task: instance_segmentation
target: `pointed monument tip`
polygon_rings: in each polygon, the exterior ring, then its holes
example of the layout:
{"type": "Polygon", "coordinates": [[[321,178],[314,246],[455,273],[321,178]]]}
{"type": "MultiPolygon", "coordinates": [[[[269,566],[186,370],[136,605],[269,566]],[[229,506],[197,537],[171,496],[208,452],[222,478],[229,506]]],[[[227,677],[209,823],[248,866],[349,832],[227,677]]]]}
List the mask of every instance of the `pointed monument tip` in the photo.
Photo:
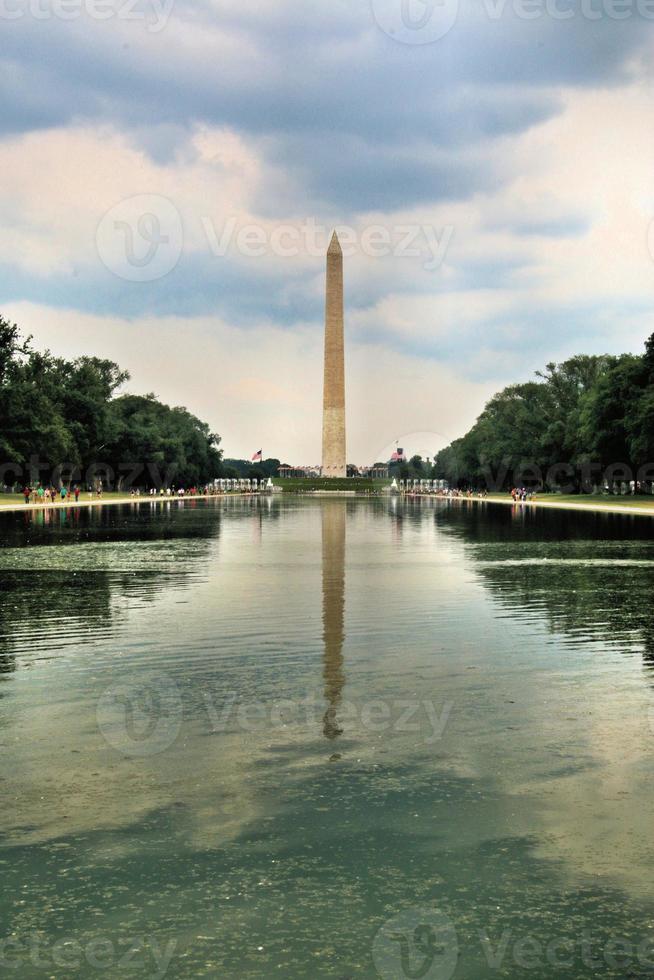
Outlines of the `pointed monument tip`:
{"type": "Polygon", "coordinates": [[[330,243],[328,250],[328,254],[342,254],[342,252],[340,244],[336,230],[334,230],[330,243]]]}

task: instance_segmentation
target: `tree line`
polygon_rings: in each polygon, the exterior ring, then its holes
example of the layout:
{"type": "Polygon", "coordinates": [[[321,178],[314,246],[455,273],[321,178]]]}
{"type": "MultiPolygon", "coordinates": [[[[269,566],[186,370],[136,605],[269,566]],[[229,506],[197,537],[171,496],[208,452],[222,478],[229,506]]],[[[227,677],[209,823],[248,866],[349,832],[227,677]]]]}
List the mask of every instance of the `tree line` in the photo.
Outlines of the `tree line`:
{"type": "MultiPolygon", "coordinates": [[[[105,488],[202,485],[216,478],[277,476],[280,460],[273,457],[256,464],[247,460],[223,459],[219,436],[185,408],[165,406],[154,394],[138,395],[118,393],[130,376],[113,361],[87,356],[69,360],[35,350],[16,325],[0,316],[0,484],[7,486],[37,482],[94,484],[101,479],[105,488]]],[[[451,486],[503,490],[521,486],[576,492],[619,488],[631,482],[634,490],[654,490],[654,333],[640,355],[578,355],[536,373],[536,380],[508,386],[492,397],[468,433],[437,453],[432,463],[417,456],[390,465],[391,477],[445,479],[451,486]]]]}
{"type": "Polygon", "coordinates": [[[470,487],[503,490],[517,485],[569,492],[616,491],[630,484],[633,491],[652,492],[654,481],[654,334],[646,341],[644,354],[600,355],[577,355],[561,363],[549,363],[544,370],[536,372],[536,380],[508,386],[492,397],[468,433],[440,451],[434,458],[433,477],[446,480],[454,487],[470,487]]]}
{"type": "Polygon", "coordinates": [[[130,376],[113,361],[87,356],[69,360],[33,349],[30,338],[22,338],[18,326],[0,316],[0,484],[6,487],[39,483],[96,485],[101,480],[105,488],[201,485],[225,475],[219,436],[183,407],[171,407],[160,402],[154,394],[138,395],[117,393],[130,376]]]}

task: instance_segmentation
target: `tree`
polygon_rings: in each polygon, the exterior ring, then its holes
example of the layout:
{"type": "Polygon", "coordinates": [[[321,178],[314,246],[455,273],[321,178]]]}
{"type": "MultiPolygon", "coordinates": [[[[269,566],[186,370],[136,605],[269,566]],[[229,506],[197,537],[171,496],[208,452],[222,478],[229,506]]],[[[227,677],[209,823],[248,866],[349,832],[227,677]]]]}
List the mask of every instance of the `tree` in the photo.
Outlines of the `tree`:
{"type": "Polygon", "coordinates": [[[28,340],[21,340],[18,327],[0,316],[0,461],[9,480],[77,480],[98,465],[107,477],[113,469],[119,481],[151,486],[168,477],[189,485],[203,483],[222,474],[222,455],[219,449],[220,437],[184,408],[172,408],[159,402],[154,396],[116,395],[130,375],[111,360],[85,356],[71,361],[33,350],[28,340]]]}
{"type": "Polygon", "coordinates": [[[634,464],[638,478],[651,486],[654,481],[654,332],[646,341],[642,364],[642,392],[635,398],[631,398],[625,407],[625,427],[627,446],[630,457],[634,464]]]}
{"type": "Polygon", "coordinates": [[[75,462],[83,469],[101,461],[103,449],[116,436],[111,401],[115,393],[129,378],[128,372],[122,370],[114,362],[93,357],[83,357],[71,362],[62,362],[59,371],[59,397],[63,416],[75,442],[75,462]]]}
{"type": "Polygon", "coordinates": [[[586,396],[593,391],[612,363],[612,358],[607,355],[596,356],[576,355],[560,364],[549,362],[544,372],[536,372],[536,376],[544,381],[547,393],[546,413],[541,443],[549,465],[554,466],[563,461],[581,462],[587,456],[588,448],[581,437],[580,415],[586,396]]]}
{"type": "Polygon", "coordinates": [[[597,380],[596,384],[586,397],[580,415],[580,436],[588,451],[589,456],[598,463],[606,474],[609,484],[626,479],[634,461],[632,450],[639,445],[637,422],[638,405],[644,392],[645,373],[643,359],[635,355],[624,355],[612,359],[608,368],[597,380]]]}
{"type": "Polygon", "coordinates": [[[146,396],[124,395],[111,402],[113,438],[105,448],[106,458],[120,483],[138,482],[147,486],[192,485],[202,484],[222,475],[221,459],[222,455],[218,448],[220,437],[210,432],[209,427],[183,408],[172,408],[158,401],[152,393],[146,396]]]}
{"type": "Polygon", "coordinates": [[[572,475],[565,479],[577,490],[582,489],[584,467],[591,463],[604,469],[614,464],[632,465],[654,460],[654,334],[647,343],[644,356],[577,355],[559,364],[550,362],[542,372],[536,372],[537,381],[509,386],[492,397],[470,431],[437,454],[433,472],[439,478],[448,480],[453,486],[486,486],[490,489],[506,489],[511,482],[537,486],[544,480],[556,487],[563,463],[572,475]]]}

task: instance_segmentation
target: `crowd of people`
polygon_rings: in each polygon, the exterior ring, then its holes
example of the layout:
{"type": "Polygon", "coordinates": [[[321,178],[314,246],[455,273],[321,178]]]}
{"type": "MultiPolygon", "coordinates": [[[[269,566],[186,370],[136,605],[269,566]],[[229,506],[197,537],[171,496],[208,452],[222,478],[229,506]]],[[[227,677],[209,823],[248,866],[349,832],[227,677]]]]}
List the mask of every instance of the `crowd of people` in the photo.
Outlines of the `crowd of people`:
{"type": "MultiPolygon", "coordinates": [[[[39,483],[35,485],[25,485],[21,492],[26,505],[35,504],[48,505],[62,503],[79,502],[83,489],[78,485],[67,487],[63,485],[57,488],[51,485],[39,483]]],[[[229,491],[222,487],[211,484],[201,487],[193,486],[189,488],[180,487],[140,488],[129,488],[129,496],[133,498],[139,498],[143,496],[151,498],[155,497],[176,498],[221,495],[229,491]]],[[[87,495],[89,500],[103,498],[104,489],[101,482],[96,485],[87,487],[87,495]]],[[[255,491],[251,486],[247,487],[229,488],[240,493],[255,491]]]]}
{"type": "Polygon", "coordinates": [[[488,491],[484,489],[480,490],[466,489],[466,490],[447,488],[416,487],[405,490],[405,492],[408,497],[427,495],[449,499],[462,498],[469,499],[476,498],[483,499],[488,496],[488,491]]]}
{"type": "MultiPolygon", "coordinates": [[[[54,504],[60,501],[64,503],[68,500],[74,499],[77,503],[82,489],[77,485],[69,489],[63,485],[59,488],[52,486],[39,484],[34,487],[29,485],[23,486],[22,493],[26,504],[34,503],[47,505],[48,504],[54,504]]],[[[102,492],[100,488],[98,492],[100,496],[102,492]]],[[[93,492],[89,495],[93,496],[93,492]]]]}
{"type": "MultiPolygon", "coordinates": [[[[473,499],[484,499],[488,497],[488,489],[451,489],[435,488],[427,486],[414,486],[405,490],[407,497],[428,495],[450,499],[473,499]]],[[[515,503],[531,501],[536,499],[536,491],[522,487],[515,487],[510,490],[510,495],[515,503]]]]}
{"type": "Polygon", "coordinates": [[[510,495],[515,503],[531,501],[535,499],[535,491],[523,487],[521,488],[511,488],[510,495]]]}
{"type": "Polygon", "coordinates": [[[228,489],[212,483],[201,487],[193,486],[187,489],[183,487],[150,488],[149,491],[142,491],[138,488],[130,490],[130,495],[138,497],[142,495],[153,497],[174,497],[219,496],[229,492],[248,493],[253,493],[257,488],[251,485],[233,486],[228,489]]]}

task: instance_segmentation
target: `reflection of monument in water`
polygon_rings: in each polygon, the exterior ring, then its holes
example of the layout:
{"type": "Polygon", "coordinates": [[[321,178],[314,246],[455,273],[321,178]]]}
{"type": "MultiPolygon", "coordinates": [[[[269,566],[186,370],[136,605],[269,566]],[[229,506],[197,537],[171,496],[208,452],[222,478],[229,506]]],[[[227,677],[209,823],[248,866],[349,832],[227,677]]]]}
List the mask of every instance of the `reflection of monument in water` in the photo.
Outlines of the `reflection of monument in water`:
{"type": "Polygon", "coordinates": [[[333,740],[342,733],[336,717],[345,681],[342,650],[345,637],[344,621],[345,607],[345,531],[346,509],[342,501],[326,501],[322,502],[322,609],[324,652],[324,696],[327,703],[327,708],[323,717],[323,732],[326,738],[333,740]]]}

